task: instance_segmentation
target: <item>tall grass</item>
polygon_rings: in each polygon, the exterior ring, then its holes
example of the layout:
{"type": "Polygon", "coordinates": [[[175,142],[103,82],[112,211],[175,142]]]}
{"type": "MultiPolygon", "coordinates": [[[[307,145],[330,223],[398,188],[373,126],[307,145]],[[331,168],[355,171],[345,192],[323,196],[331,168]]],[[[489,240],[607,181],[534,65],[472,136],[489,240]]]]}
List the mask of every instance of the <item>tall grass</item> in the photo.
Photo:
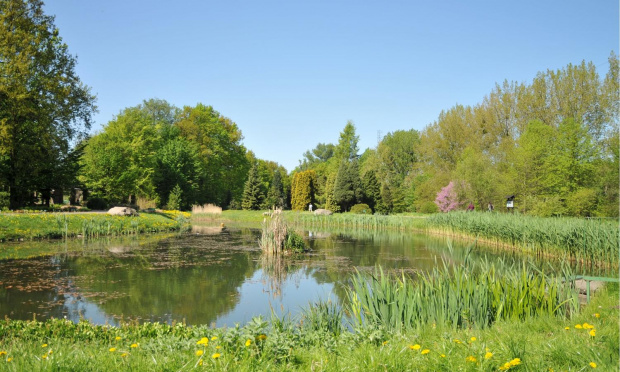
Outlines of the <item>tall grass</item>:
{"type": "Polygon", "coordinates": [[[566,218],[547,218],[510,214],[473,212],[453,212],[431,215],[425,220],[429,229],[450,233],[462,233],[501,243],[542,255],[566,255],[577,261],[597,263],[601,265],[617,266],[619,260],[618,249],[620,245],[618,223],[614,222],[590,219],[566,218]]]}
{"type": "Polygon", "coordinates": [[[192,206],[192,214],[203,214],[218,215],[222,214],[222,208],[217,206],[213,204],[207,204],[200,206],[196,205],[192,206]]]}
{"type": "Polygon", "coordinates": [[[463,267],[450,268],[445,264],[419,276],[414,279],[403,275],[396,277],[386,274],[380,268],[368,276],[358,272],[352,279],[352,287],[348,292],[350,311],[359,327],[365,324],[385,326],[389,329],[399,331],[424,327],[430,324],[444,324],[454,329],[461,328],[485,328],[499,320],[523,320],[542,315],[564,317],[572,316],[578,312],[579,308],[577,293],[559,277],[551,277],[537,271],[528,270],[525,266],[504,266],[500,269],[494,264],[484,262],[477,270],[463,267]]]}

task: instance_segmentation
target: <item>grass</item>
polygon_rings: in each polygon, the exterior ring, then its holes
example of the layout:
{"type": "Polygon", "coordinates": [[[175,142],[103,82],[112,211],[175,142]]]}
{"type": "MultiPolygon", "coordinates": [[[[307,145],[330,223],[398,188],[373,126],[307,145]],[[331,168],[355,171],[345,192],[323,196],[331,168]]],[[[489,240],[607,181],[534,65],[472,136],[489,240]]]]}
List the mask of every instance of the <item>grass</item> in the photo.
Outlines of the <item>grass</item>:
{"type": "Polygon", "coordinates": [[[117,236],[137,234],[148,232],[162,232],[177,231],[187,227],[189,220],[189,214],[175,211],[164,211],[160,213],[142,213],[136,217],[111,216],[106,214],[88,213],[40,213],[18,214],[0,214],[0,241],[46,239],[73,237],[79,236],[84,237],[117,236]]]}
{"type": "Polygon", "coordinates": [[[339,316],[329,304],[319,304],[304,313],[300,319],[274,318],[270,322],[257,318],[242,326],[215,329],[205,326],[189,327],[182,324],[128,324],[120,327],[98,326],[83,322],[76,324],[65,320],[33,321],[0,320],[0,370],[15,371],[87,370],[184,371],[192,370],[249,371],[335,371],[352,370],[375,371],[499,371],[510,361],[509,370],[522,371],[585,371],[592,370],[590,363],[595,363],[598,370],[609,371],[618,369],[618,286],[610,285],[596,295],[592,303],[571,318],[544,315],[525,319],[503,319],[484,329],[447,327],[429,323],[419,329],[394,332],[379,326],[356,326],[349,329],[334,328],[333,318],[339,316]]]}

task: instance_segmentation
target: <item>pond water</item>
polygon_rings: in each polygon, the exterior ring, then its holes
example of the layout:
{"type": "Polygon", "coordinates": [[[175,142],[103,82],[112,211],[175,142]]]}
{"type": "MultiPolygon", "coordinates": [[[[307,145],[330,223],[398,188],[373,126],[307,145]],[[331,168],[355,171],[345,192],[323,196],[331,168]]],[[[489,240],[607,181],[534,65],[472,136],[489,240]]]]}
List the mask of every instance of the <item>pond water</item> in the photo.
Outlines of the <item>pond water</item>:
{"type": "Polygon", "coordinates": [[[93,323],[118,325],[122,321],[185,322],[189,324],[209,324],[217,326],[232,326],[236,323],[243,324],[255,316],[262,315],[268,318],[273,310],[279,317],[286,313],[294,316],[305,306],[320,299],[341,302],[346,296],[347,281],[355,270],[371,270],[378,264],[386,270],[427,270],[444,261],[452,265],[462,263],[467,250],[464,244],[453,243],[451,250],[444,239],[407,233],[331,232],[305,232],[305,239],[311,249],[310,253],[278,260],[262,255],[257,243],[260,233],[257,229],[231,228],[221,231],[217,228],[196,226],[191,234],[173,235],[155,235],[130,238],[103,239],[94,241],[45,242],[5,244],[0,250],[0,317],[7,316],[12,319],[29,319],[66,318],[75,321],[84,318],[93,323]]]}

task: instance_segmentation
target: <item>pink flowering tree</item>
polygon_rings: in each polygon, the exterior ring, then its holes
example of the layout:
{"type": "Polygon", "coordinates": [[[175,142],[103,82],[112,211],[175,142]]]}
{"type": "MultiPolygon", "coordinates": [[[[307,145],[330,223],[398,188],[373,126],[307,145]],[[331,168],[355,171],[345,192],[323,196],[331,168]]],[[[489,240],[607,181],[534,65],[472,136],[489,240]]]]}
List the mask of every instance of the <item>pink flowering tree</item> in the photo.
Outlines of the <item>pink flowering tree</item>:
{"type": "Polygon", "coordinates": [[[454,183],[451,181],[447,186],[442,188],[440,192],[437,193],[437,196],[434,202],[438,207],[441,212],[448,212],[456,209],[461,204],[458,200],[457,193],[455,189],[454,183]]]}

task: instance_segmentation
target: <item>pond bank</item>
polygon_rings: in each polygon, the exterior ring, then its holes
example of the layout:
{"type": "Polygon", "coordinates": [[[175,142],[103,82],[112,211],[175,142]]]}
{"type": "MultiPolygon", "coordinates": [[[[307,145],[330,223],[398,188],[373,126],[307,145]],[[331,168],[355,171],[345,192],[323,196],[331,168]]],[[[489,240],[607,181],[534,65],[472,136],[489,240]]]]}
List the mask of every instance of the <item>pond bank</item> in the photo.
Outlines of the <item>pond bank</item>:
{"type": "Polygon", "coordinates": [[[160,213],[142,213],[138,216],[132,217],[113,216],[96,212],[62,213],[29,213],[25,214],[5,213],[0,216],[0,242],[7,241],[15,241],[80,237],[90,238],[95,237],[128,235],[157,232],[165,232],[178,231],[188,226],[190,214],[185,212],[171,211],[164,211],[160,213]]]}

